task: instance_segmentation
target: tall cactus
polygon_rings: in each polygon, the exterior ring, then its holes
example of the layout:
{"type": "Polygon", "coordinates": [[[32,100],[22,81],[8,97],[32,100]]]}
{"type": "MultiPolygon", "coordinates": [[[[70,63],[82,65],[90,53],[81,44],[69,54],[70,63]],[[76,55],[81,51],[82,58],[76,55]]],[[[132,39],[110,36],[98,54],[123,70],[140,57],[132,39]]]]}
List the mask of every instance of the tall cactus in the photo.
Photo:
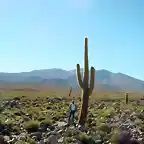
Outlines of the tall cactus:
{"type": "Polygon", "coordinates": [[[86,36],[85,40],[84,49],[84,77],[82,81],[80,70],[80,66],[81,65],[77,64],[76,74],[77,72],[77,79],[78,83],[82,90],[82,95],[81,110],[79,119],[79,123],[80,125],[84,125],[86,121],[88,110],[88,104],[89,96],[91,95],[94,88],[95,76],[95,71],[94,67],[91,67],[90,85],[89,87],[89,71],[88,56],[88,39],[86,36]]]}

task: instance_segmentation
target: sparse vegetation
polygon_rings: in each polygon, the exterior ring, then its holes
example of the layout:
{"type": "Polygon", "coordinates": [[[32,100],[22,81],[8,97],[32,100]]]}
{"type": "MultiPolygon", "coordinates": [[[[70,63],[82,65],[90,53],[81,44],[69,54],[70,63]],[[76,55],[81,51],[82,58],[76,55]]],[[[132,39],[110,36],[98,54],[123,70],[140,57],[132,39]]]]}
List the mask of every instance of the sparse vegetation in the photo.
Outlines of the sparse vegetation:
{"type": "Polygon", "coordinates": [[[128,130],[135,135],[135,139],[143,140],[144,126],[143,120],[144,116],[144,106],[137,104],[137,100],[141,100],[141,93],[131,93],[129,97],[129,101],[127,105],[125,105],[124,92],[116,92],[104,91],[100,90],[94,91],[89,100],[89,105],[87,119],[84,127],[79,127],[77,119],[76,122],[76,127],[71,125],[67,128],[68,106],[72,99],[74,99],[78,107],[77,115],[79,114],[81,102],[79,98],[81,93],[78,89],[74,89],[69,98],[67,88],[58,88],[56,87],[50,88],[43,86],[45,87],[37,87],[38,91],[29,92],[23,91],[19,92],[17,88],[13,88],[13,91],[8,91],[8,90],[4,92],[6,96],[1,98],[1,102],[0,124],[1,134],[6,138],[13,141],[15,143],[29,143],[33,144],[37,141],[50,141],[50,139],[54,139],[54,134],[56,134],[59,143],[75,143],[78,141],[82,141],[89,144],[97,143],[101,144],[102,143],[106,144],[107,143],[117,144],[117,137],[120,135],[121,131],[128,130]],[[18,138],[14,138],[15,135],[18,138]]]}

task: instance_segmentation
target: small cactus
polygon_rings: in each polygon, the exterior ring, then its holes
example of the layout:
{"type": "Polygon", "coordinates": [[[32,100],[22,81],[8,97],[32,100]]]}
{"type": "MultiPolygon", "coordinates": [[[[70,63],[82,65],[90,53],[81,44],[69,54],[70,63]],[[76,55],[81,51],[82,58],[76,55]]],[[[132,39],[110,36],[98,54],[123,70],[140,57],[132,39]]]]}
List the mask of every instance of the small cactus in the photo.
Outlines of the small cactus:
{"type": "Polygon", "coordinates": [[[90,85],[89,87],[89,72],[88,57],[88,38],[85,38],[85,44],[84,49],[85,47],[84,58],[84,77],[82,81],[80,69],[80,65],[78,63],[77,66],[76,72],[77,74],[77,79],[78,83],[82,90],[82,95],[81,110],[79,119],[79,123],[80,125],[84,125],[86,121],[88,110],[88,104],[89,96],[91,95],[94,88],[95,76],[95,71],[94,67],[91,67],[90,85]]]}
{"type": "Polygon", "coordinates": [[[69,96],[71,96],[72,90],[72,86],[70,86],[69,92],[69,96]]]}
{"type": "Polygon", "coordinates": [[[125,103],[128,104],[128,93],[126,91],[125,96],[125,103]]]}

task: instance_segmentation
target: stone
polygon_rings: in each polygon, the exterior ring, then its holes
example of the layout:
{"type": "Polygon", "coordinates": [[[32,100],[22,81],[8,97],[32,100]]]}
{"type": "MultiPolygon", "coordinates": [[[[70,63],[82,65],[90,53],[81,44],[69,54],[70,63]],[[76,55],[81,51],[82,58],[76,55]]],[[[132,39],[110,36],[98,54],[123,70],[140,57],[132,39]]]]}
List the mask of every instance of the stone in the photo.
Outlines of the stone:
{"type": "Polygon", "coordinates": [[[48,143],[51,144],[57,144],[57,140],[58,142],[57,137],[56,135],[50,135],[47,140],[48,140],[48,143]]]}
{"type": "Polygon", "coordinates": [[[58,139],[58,142],[61,143],[64,141],[64,137],[62,137],[58,139]]]}
{"type": "Polygon", "coordinates": [[[63,127],[67,126],[67,123],[65,122],[58,122],[57,125],[59,127],[63,127]]]}
{"type": "Polygon", "coordinates": [[[4,141],[8,142],[9,140],[10,142],[10,137],[8,136],[4,136],[4,141]]]}
{"type": "Polygon", "coordinates": [[[7,144],[4,139],[4,136],[2,135],[0,135],[0,144],[7,144]]]}
{"type": "Polygon", "coordinates": [[[42,133],[40,132],[33,132],[32,134],[31,132],[31,137],[35,137],[38,141],[40,141],[42,137],[42,133]]]}

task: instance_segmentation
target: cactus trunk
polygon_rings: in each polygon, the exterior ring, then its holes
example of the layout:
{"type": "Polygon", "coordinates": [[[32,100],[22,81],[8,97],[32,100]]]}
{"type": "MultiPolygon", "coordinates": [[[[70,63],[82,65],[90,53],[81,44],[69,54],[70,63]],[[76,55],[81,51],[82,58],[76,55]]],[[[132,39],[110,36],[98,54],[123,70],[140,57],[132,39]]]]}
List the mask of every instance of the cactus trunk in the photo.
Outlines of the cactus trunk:
{"type": "Polygon", "coordinates": [[[90,84],[90,88],[89,85],[89,72],[88,57],[88,38],[85,38],[85,44],[84,59],[84,77],[82,81],[80,70],[80,66],[81,65],[77,64],[77,70],[76,68],[77,72],[76,70],[77,74],[77,79],[78,83],[82,90],[82,97],[81,110],[79,118],[79,123],[80,125],[84,125],[86,121],[88,110],[88,105],[89,97],[92,93],[94,87],[95,75],[95,70],[92,66],[91,69],[90,84]]]}
{"type": "Polygon", "coordinates": [[[80,125],[84,125],[85,124],[88,112],[88,105],[89,95],[88,97],[89,93],[88,95],[88,90],[83,91],[83,92],[82,96],[83,94],[81,106],[81,111],[79,119],[79,123],[80,125]]]}

